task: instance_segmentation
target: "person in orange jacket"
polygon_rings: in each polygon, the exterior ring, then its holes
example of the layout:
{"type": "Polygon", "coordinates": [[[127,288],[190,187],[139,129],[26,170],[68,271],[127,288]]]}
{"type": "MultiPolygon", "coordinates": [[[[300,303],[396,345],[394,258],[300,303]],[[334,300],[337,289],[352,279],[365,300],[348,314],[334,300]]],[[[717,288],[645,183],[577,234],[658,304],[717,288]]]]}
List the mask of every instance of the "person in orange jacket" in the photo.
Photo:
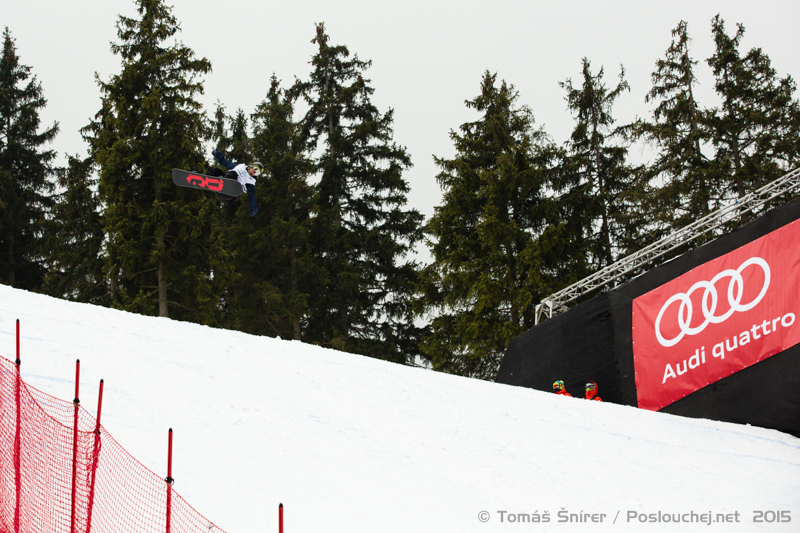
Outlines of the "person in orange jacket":
{"type": "Polygon", "coordinates": [[[568,393],[565,389],[564,382],[561,380],[557,380],[559,381],[554,382],[553,386],[554,392],[558,395],[566,396],[568,397],[572,397],[572,395],[568,393]]]}
{"type": "Polygon", "coordinates": [[[597,395],[598,391],[598,387],[596,382],[590,380],[586,383],[585,388],[585,398],[588,400],[602,401],[602,399],[597,395]]]}

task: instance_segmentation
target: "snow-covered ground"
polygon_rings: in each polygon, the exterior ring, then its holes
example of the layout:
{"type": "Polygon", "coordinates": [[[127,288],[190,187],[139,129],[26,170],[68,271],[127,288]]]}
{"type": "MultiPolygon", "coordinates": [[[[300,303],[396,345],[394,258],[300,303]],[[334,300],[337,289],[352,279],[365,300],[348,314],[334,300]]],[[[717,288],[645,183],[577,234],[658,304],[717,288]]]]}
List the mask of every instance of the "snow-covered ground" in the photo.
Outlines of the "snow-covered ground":
{"type": "Polygon", "coordinates": [[[558,397],[547,393],[437,373],[293,342],[249,335],[63,301],[0,285],[0,356],[15,359],[15,320],[21,323],[23,378],[32,386],[67,401],[74,396],[75,360],[81,359],[81,404],[94,413],[99,380],[105,379],[102,423],[111,435],[149,469],[166,476],[167,428],[174,428],[173,474],[176,491],[206,517],[230,533],[277,531],[278,504],[285,504],[285,533],[316,532],[424,532],[589,531],[800,531],[800,439],[772,430],[705,420],[689,419],[617,405],[558,397]],[[529,522],[547,515],[549,523],[529,522]]]}

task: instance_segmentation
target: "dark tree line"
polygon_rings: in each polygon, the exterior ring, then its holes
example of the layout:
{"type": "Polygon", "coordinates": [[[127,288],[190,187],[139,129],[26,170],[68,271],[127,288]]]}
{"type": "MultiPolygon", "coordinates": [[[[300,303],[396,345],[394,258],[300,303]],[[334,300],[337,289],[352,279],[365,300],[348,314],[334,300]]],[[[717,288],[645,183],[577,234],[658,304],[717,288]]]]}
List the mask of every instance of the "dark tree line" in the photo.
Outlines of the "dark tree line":
{"type": "Polygon", "coordinates": [[[407,204],[409,153],[393,139],[394,110],[378,110],[370,101],[375,90],[366,75],[371,64],[331,41],[324,24],[317,24],[310,74],[285,88],[274,75],[262,101],[251,113],[239,108],[232,114],[219,102],[210,119],[196,100],[212,65],[176,39],[179,24],[162,0],[136,0],[138,18],[119,17],[113,52],[121,58],[121,73],[98,82],[101,98],[98,112],[82,131],[89,148],[88,157],[70,156],[66,168],[56,168],[51,144],[59,127],[42,128],[37,117],[46,104],[41,86],[20,63],[10,31],[5,29],[0,81],[0,282],[82,302],[322,345],[402,363],[425,359],[434,369],[491,380],[510,339],[533,325],[535,304],[552,293],[769,182],[796,166],[800,155],[800,110],[792,77],[780,78],[762,49],[740,50],[743,25],[730,34],[719,15],[710,24],[716,52],[708,59],[720,105],[707,107],[696,99],[696,66],[685,21],[677,25],[663,59],[656,60],[651,89],[643,96],[651,114],[628,125],[614,120],[615,100],[631,90],[622,67],[613,84],[585,57],[575,78],[559,83],[575,124],[569,139],[560,146],[540,127],[514,87],[488,71],[483,74],[477,96],[465,103],[477,116],[450,133],[457,154],[451,159],[435,157],[443,200],[429,221],[407,204]],[[202,170],[213,163],[212,146],[238,162],[262,161],[266,172],[258,179],[259,214],[251,218],[245,202],[221,203],[212,196],[171,185],[172,167],[202,170]],[[649,143],[657,155],[649,163],[634,166],[628,152],[636,142],[649,143]],[[432,253],[433,263],[421,266],[411,258],[414,247],[424,240],[432,253]]]}
{"type": "Polygon", "coordinates": [[[40,240],[47,214],[53,203],[52,196],[55,152],[45,148],[58,133],[58,123],[40,131],[39,110],[45,107],[46,103],[41,85],[31,74],[31,67],[22,65],[9,30],[5,28],[3,35],[3,48],[0,60],[0,280],[6,284],[34,291],[42,285],[47,268],[41,253],[40,240]]]}

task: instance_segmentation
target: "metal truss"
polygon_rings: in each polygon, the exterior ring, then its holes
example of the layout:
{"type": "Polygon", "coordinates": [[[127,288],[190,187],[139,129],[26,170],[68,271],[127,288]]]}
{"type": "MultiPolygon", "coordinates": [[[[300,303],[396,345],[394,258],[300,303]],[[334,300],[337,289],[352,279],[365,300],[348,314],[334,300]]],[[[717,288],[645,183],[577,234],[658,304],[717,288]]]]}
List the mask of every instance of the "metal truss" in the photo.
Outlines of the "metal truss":
{"type": "Polygon", "coordinates": [[[740,198],[736,203],[719,209],[634,253],[627,256],[583,279],[545,298],[535,309],[535,323],[568,310],[567,304],[600,287],[605,287],[609,290],[617,286],[620,280],[627,280],[627,275],[636,270],[649,264],[673,250],[691,242],[708,233],[747,213],[754,213],[768,202],[782,195],[800,195],[800,167],[762,187],[740,198]]]}

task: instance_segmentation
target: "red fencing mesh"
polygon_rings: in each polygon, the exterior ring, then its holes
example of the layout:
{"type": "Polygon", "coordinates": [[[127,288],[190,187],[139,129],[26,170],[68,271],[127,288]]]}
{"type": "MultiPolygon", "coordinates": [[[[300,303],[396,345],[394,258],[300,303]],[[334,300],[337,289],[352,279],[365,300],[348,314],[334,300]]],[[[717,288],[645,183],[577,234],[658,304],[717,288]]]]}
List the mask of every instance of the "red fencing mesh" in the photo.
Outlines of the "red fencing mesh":
{"type": "Polygon", "coordinates": [[[25,384],[20,378],[17,365],[0,356],[0,533],[82,532],[222,532],[181,498],[165,480],[142,465],[127,452],[100,426],[92,415],[79,406],[77,440],[75,430],[75,407],[73,403],[55,398],[25,384]]]}

